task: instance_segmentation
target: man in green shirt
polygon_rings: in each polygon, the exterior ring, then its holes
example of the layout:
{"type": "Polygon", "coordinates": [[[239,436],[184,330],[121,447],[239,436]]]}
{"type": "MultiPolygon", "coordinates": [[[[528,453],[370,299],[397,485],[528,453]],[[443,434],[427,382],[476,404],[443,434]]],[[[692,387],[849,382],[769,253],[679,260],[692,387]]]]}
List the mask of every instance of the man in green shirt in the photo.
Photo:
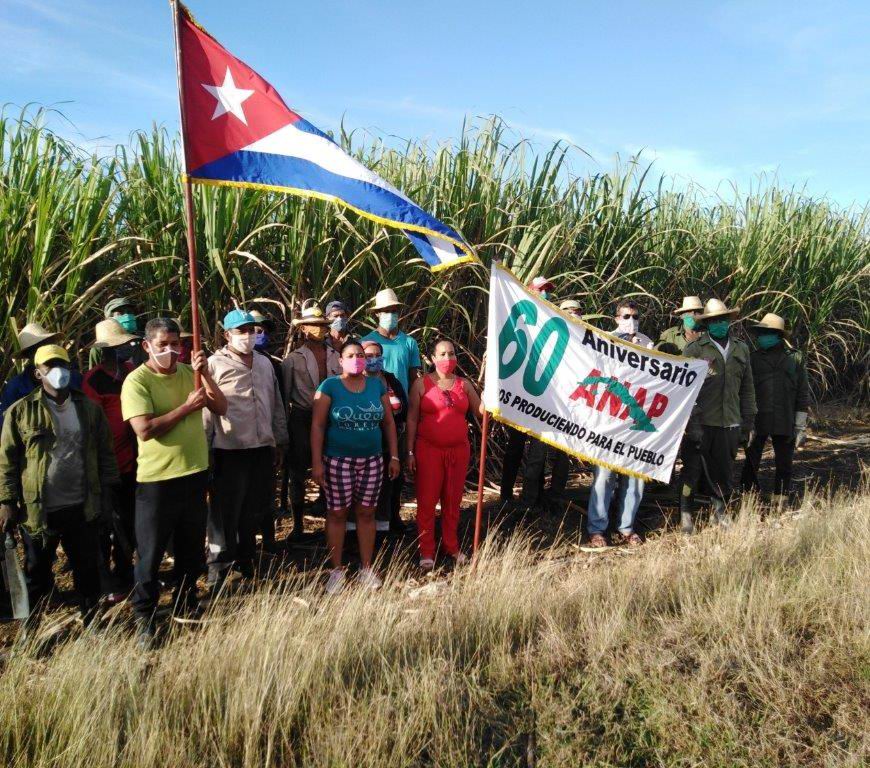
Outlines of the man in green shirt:
{"type": "Polygon", "coordinates": [[[724,302],[710,298],[700,319],[704,331],[699,339],[686,346],[684,356],[707,360],[708,370],[688,423],[683,444],[683,464],[680,501],[681,527],[684,533],[694,532],[693,509],[694,492],[703,473],[711,486],[711,499],[717,522],[727,525],[726,506],[732,494],[733,464],[740,445],[747,445],[751,440],[756,412],[755,393],[748,345],[730,334],[730,326],[738,312],[727,308],[724,302]]]}
{"type": "Polygon", "coordinates": [[[40,347],[34,357],[35,374],[39,387],[13,405],[7,413],[0,440],[0,534],[18,529],[23,540],[26,557],[25,570],[32,603],[49,594],[54,587],[53,566],[58,545],[62,545],[70,564],[83,618],[87,622],[96,611],[100,589],[97,523],[100,517],[110,516],[119,478],[110,428],[102,409],[73,386],[70,370],[70,357],[65,349],[52,343],[40,347]]]}
{"type": "Polygon", "coordinates": [[[703,314],[703,304],[698,296],[687,296],[683,298],[682,305],[671,313],[682,321],[677,325],[670,327],[663,332],[655,346],[657,350],[676,355],[682,355],[687,345],[700,337],[701,333],[697,319],[703,314]]]}
{"type": "Polygon", "coordinates": [[[760,322],[751,327],[757,348],[751,352],[752,373],[758,410],[755,422],[755,437],[747,448],[742,478],[745,490],[759,490],[757,474],[766,441],[770,437],[774,449],[775,463],[774,494],[785,500],[791,493],[792,466],[795,448],[800,446],[805,439],[809,398],[808,376],[801,353],[785,345],[786,330],[784,318],[768,312],[760,322]]]}
{"type": "Polygon", "coordinates": [[[174,539],[176,586],[175,605],[182,611],[196,611],[196,581],[203,569],[206,520],[206,489],[208,470],[208,450],[201,412],[204,407],[215,414],[225,415],[228,403],[209,373],[204,352],[194,351],[191,366],[177,362],[182,347],[178,322],[169,318],[157,318],[147,322],[143,347],[149,359],[126,377],[121,392],[122,413],[136,433],[138,446],[136,509],[136,533],[138,560],[134,572],[136,582],[132,602],[139,628],[140,642],[146,646],[154,636],[154,614],[159,596],[158,571],[170,537],[174,539]],[[201,374],[202,387],[194,388],[194,372],[201,374]]]}

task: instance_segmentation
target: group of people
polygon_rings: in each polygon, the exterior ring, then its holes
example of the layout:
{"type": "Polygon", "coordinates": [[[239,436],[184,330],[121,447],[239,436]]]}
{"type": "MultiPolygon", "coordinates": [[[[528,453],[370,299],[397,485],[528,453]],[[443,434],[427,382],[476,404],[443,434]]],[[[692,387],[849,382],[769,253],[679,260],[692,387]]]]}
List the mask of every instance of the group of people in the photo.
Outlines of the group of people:
{"type": "Polygon", "coordinates": [[[109,603],[129,598],[143,643],[153,638],[161,587],[160,566],[169,550],[173,559],[173,612],[178,617],[195,617],[200,609],[196,582],[205,570],[208,589],[219,590],[233,569],[253,576],[258,533],[266,548],[274,538],[275,496],[287,494],[297,533],[302,531],[308,474],[320,489],[331,565],[326,591],[335,595],[345,584],[344,542],[347,529],[356,530],[361,564],[356,581],[373,589],[382,583],[373,566],[377,530],[402,523],[400,513],[403,472],[415,477],[421,569],[432,570],[436,554],[436,509],[440,504],[442,553],[461,565],[465,560],[458,538],[459,513],[470,452],[468,420],[483,413],[475,386],[457,374],[456,350],[450,340],[438,340],[431,350],[432,370],[424,373],[418,342],[398,328],[402,305],[392,289],[384,289],[374,299],[375,330],[359,338],[351,332],[348,307],[341,300],[328,303],[325,312],[314,302],[307,302],[293,323],[300,343],[282,359],[270,353],[269,323],[262,314],[233,308],[222,318],[223,345],[213,353],[185,350],[185,335],[174,317],[154,317],[140,331],[137,315],[127,299],[113,299],[96,329],[87,371],[82,377],[59,334],[32,322],[20,332],[18,355],[25,368],[4,387],[0,455],[0,528],[19,532],[25,550],[25,573],[33,602],[48,596],[54,588],[53,566],[59,544],[67,554],[84,621],[91,620],[104,593],[109,603]],[[279,494],[275,479],[283,475],[279,494]]]}
{"type": "MultiPolygon", "coordinates": [[[[438,338],[429,352],[426,372],[417,341],[400,329],[401,302],[389,287],[373,297],[374,331],[355,336],[348,307],[343,301],[306,302],[293,322],[297,344],[275,355],[270,322],[260,312],[234,307],[222,319],[223,344],[211,355],[195,350],[175,317],[154,317],[140,327],[140,314],[127,298],[112,299],[95,329],[87,372],[82,376],[59,334],[31,322],[17,336],[24,369],[7,383],[0,397],[0,529],[20,532],[31,600],[48,597],[54,586],[53,566],[59,544],[67,554],[84,621],[94,617],[103,594],[110,603],[130,598],[142,643],[154,637],[164,557],[170,550],[174,564],[173,613],[195,618],[200,609],[196,581],[206,571],[208,589],[220,589],[233,569],[253,576],[258,533],[266,550],[274,543],[275,507],[290,507],[296,536],[302,533],[305,512],[324,511],[330,566],[327,593],[341,592],[347,581],[344,553],[347,530],[355,530],[359,548],[358,584],[375,589],[382,583],[373,565],[378,530],[404,529],[400,511],[404,474],[414,477],[420,569],[430,571],[437,561],[436,519],[440,508],[441,552],[457,564],[465,562],[458,535],[459,514],[470,458],[469,426],[484,410],[474,383],[458,374],[456,348],[450,340],[438,338]],[[308,505],[306,488],[309,477],[319,489],[319,501],[308,505]]],[[[719,301],[687,297],[675,312],[680,324],[663,332],[657,345],[640,331],[640,308],[632,299],[616,303],[613,334],[632,343],[709,361],[710,368],[681,446],[680,525],[687,534],[694,530],[693,494],[705,480],[717,520],[725,522],[734,461],[739,445],[745,445],[744,485],[756,488],[759,459],[769,436],[776,452],[775,493],[789,493],[793,451],[805,434],[808,396],[806,372],[799,354],[787,345],[784,321],[771,313],[752,326],[754,350],[731,333],[736,314],[719,301]]],[[[565,492],[571,458],[512,429],[504,458],[502,500],[509,500],[526,451],[522,500],[531,507],[565,492]],[[551,486],[544,488],[547,458],[553,463],[551,486]]],[[[616,540],[632,547],[641,543],[634,524],[644,491],[643,481],[595,466],[588,518],[589,547],[606,547],[612,497],[616,496],[616,540]]],[[[550,301],[555,285],[538,277],[528,287],[550,301]]],[[[579,318],[580,302],[566,299],[559,308],[579,318]]]]}
{"type": "MultiPolygon", "coordinates": [[[[727,506],[735,490],[733,479],[735,462],[740,446],[746,451],[741,480],[744,491],[759,490],[758,471],[764,447],[770,438],[775,454],[774,495],[783,500],[792,493],[792,468],[794,452],[806,439],[809,393],[807,373],[801,353],[788,344],[784,318],[767,312],[760,322],[748,324],[751,346],[734,334],[738,311],[713,298],[704,303],[698,296],[687,296],[672,313],[678,322],[661,333],[657,342],[641,332],[641,306],[630,298],[616,302],[612,334],[625,341],[671,354],[707,360],[708,372],[680,445],[679,501],[681,530],[688,535],[695,531],[695,493],[700,489],[708,493],[716,521],[728,525],[727,506]]],[[[562,502],[570,469],[570,456],[511,428],[503,464],[501,502],[512,504],[514,487],[526,448],[520,505],[531,508],[562,502]],[[550,485],[545,488],[546,463],[549,456],[552,466],[550,485]]],[[[606,535],[613,517],[616,523],[612,543],[636,547],[643,543],[634,526],[644,493],[644,480],[595,465],[587,515],[588,550],[609,547],[606,535]]],[[[556,287],[554,282],[543,277],[532,280],[526,287],[548,301],[556,287]]],[[[570,298],[558,304],[561,311],[582,319],[580,303],[570,298]]]]}

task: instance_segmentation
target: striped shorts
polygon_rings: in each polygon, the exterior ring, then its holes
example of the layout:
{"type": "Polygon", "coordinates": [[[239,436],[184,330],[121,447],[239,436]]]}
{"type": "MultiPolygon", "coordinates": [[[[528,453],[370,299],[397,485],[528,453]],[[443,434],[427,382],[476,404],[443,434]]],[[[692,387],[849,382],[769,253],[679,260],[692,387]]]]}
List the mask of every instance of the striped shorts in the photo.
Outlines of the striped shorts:
{"type": "Polygon", "coordinates": [[[384,461],[381,453],[373,456],[363,457],[324,457],[324,468],[325,490],[327,510],[345,509],[356,504],[366,507],[376,508],[384,476],[384,461]]]}

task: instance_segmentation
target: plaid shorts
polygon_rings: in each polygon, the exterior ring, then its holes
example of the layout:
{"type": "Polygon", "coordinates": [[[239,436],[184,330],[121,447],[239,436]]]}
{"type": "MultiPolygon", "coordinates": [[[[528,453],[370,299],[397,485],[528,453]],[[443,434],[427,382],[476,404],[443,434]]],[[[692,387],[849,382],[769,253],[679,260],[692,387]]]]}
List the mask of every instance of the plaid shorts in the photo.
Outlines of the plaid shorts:
{"type": "Polygon", "coordinates": [[[374,456],[364,457],[324,457],[325,490],[327,510],[336,510],[351,507],[356,503],[373,509],[377,504],[384,476],[384,463],[383,456],[379,454],[374,456]]]}

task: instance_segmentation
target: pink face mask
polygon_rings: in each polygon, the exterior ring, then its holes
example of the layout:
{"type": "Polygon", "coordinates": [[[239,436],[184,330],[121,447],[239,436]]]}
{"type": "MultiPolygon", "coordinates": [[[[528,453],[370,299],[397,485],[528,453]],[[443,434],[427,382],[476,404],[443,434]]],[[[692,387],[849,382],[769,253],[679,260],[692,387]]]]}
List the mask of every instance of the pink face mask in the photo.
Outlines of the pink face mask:
{"type": "Polygon", "coordinates": [[[353,358],[342,358],[341,361],[342,369],[344,373],[351,375],[359,374],[365,371],[366,363],[365,358],[359,358],[355,357],[353,358]]]}
{"type": "Polygon", "coordinates": [[[443,359],[435,360],[435,367],[438,372],[442,374],[448,375],[453,373],[457,366],[457,362],[456,358],[447,358],[443,359]]]}

